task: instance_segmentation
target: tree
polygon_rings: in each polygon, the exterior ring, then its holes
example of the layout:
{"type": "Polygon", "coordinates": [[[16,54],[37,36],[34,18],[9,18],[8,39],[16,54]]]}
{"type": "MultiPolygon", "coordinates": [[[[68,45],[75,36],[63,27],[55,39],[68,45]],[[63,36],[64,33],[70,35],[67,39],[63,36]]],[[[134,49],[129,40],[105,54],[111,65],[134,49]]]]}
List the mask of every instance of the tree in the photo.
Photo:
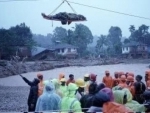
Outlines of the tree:
{"type": "Polygon", "coordinates": [[[1,56],[5,56],[5,58],[8,57],[6,58],[10,58],[10,56],[14,55],[16,52],[18,48],[18,47],[23,46],[31,49],[34,44],[34,41],[32,39],[32,34],[29,27],[28,27],[23,23],[19,25],[18,25],[7,30],[8,29],[0,29],[0,52],[1,56]]]}
{"type": "Polygon", "coordinates": [[[146,43],[146,38],[148,34],[149,26],[147,26],[143,24],[143,25],[140,26],[138,31],[139,31],[140,36],[139,37],[139,41],[143,43],[146,43]]]}
{"type": "Polygon", "coordinates": [[[103,35],[99,36],[101,37],[98,37],[97,43],[95,48],[98,55],[103,51],[103,46],[106,45],[107,41],[106,43],[107,39],[106,40],[107,36],[103,35]]]}
{"type": "Polygon", "coordinates": [[[38,46],[46,48],[51,46],[52,44],[53,46],[52,38],[52,34],[48,34],[45,36],[40,34],[36,35],[38,34],[34,34],[33,36],[33,40],[37,43],[35,44],[38,45],[38,46]]]}
{"type": "Polygon", "coordinates": [[[109,29],[109,33],[108,36],[111,41],[113,45],[117,43],[120,43],[121,42],[122,32],[120,28],[118,27],[112,27],[109,29]]]}
{"type": "Polygon", "coordinates": [[[14,41],[13,37],[14,35],[11,31],[4,29],[0,29],[0,60],[2,56],[8,56],[7,59],[9,56],[9,55],[13,54],[15,52],[14,48],[15,49],[13,45],[12,44],[14,41]]]}
{"type": "Polygon", "coordinates": [[[130,42],[130,39],[127,38],[124,40],[124,44],[126,44],[130,42]]]}
{"type": "Polygon", "coordinates": [[[122,32],[120,28],[118,27],[112,27],[109,29],[108,40],[107,38],[108,41],[109,51],[111,51],[110,55],[121,54],[121,44],[122,46],[121,42],[122,32]]]}
{"type": "Polygon", "coordinates": [[[149,27],[150,26],[147,26],[143,24],[144,25],[141,25],[136,31],[135,29],[133,30],[132,31],[130,38],[130,40],[142,43],[149,44],[150,44],[149,35],[149,31],[148,33],[149,27]]]}
{"type": "Polygon", "coordinates": [[[134,25],[130,25],[129,30],[131,33],[132,34],[135,30],[135,26],[134,25]]]}
{"type": "Polygon", "coordinates": [[[69,29],[67,35],[67,37],[66,41],[65,39],[66,43],[70,44],[74,44],[74,31],[73,31],[69,29]]]}
{"type": "Polygon", "coordinates": [[[15,46],[25,46],[31,48],[32,48],[32,47],[34,44],[34,42],[32,38],[32,34],[30,28],[29,27],[24,24],[26,23],[22,23],[19,25],[14,26],[16,27],[11,27],[9,30],[14,34],[13,41],[12,45],[13,44],[15,46]]]}
{"type": "Polygon", "coordinates": [[[75,46],[77,46],[79,48],[78,51],[82,57],[83,56],[86,55],[87,51],[86,53],[87,49],[87,45],[91,43],[92,43],[93,39],[93,37],[92,33],[88,27],[82,24],[76,24],[74,34],[74,42],[73,42],[75,46]]]}
{"type": "Polygon", "coordinates": [[[58,41],[58,40],[62,42],[66,42],[67,36],[67,30],[64,28],[60,27],[56,27],[54,31],[53,32],[53,42],[58,41]]]}

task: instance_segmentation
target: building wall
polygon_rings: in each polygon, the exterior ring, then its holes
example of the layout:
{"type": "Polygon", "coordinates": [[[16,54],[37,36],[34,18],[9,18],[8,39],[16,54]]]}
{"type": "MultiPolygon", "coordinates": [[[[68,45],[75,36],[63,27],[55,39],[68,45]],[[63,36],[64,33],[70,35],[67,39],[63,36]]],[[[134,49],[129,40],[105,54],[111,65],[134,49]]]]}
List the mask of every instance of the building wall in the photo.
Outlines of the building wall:
{"type": "Polygon", "coordinates": [[[130,47],[122,47],[122,54],[126,54],[130,52],[130,47]]]}
{"type": "Polygon", "coordinates": [[[58,54],[62,55],[71,54],[76,54],[77,53],[77,49],[75,48],[63,48],[65,49],[60,49],[58,50],[58,54]]]}
{"type": "Polygon", "coordinates": [[[148,50],[147,46],[138,46],[137,51],[148,51],[148,50]]]}

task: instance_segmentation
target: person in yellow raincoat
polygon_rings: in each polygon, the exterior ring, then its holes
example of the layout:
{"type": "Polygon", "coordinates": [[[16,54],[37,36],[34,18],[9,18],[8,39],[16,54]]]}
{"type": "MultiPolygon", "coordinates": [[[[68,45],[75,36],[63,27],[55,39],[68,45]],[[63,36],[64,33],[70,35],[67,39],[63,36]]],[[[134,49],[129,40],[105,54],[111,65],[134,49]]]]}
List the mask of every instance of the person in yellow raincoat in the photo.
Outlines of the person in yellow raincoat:
{"type": "Polygon", "coordinates": [[[78,88],[75,94],[76,94],[76,98],[80,101],[81,97],[86,93],[84,91],[85,87],[85,83],[83,79],[79,78],[80,79],[77,79],[76,78],[75,83],[78,87],[78,88]]]}
{"type": "Polygon", "coordinates": [[[146,110],[145,106],[141,104],[140,104],[136,101],[132,100],[132,98],[133,98],[131,93],[130,92],[127,88],[123,88],[122,90],[113,90],[114,98],[115,102],[120,103],[118,104],[123,104],[127,107],[135,112],[145,112],[146,110]]]}
{"type": "Polygon", "coordinates": [[[66,83],[66,79],[64,78],[63,77],[60,81],[60,90],[62,93],[60,96],[63,98],[65,96],[67,89],[66,83]]]}
{"type": "Polygon", "coordinates": [[[67,87],[66,95],[62,98],[61,105],[61,112],[82,112],[81,105],[80,103],[75,97],[76,90],[78,89],[77,85],[73,83],[69,83],[67,87]]]}

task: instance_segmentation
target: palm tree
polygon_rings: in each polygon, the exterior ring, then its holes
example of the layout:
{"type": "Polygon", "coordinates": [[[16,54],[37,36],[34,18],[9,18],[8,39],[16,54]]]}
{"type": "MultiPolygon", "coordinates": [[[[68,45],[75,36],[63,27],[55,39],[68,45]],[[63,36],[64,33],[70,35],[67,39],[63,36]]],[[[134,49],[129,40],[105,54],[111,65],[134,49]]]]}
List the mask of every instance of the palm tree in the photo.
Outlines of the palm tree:
{"type": "Polygon", "coordinates": [[[96,52],[99,53],[100,53],[101,49],[103,49],[103,45],[106,45],[106,36],[105,35],[101,35],[97,41],[96,48],[96,52]]]}
{"type": "Polygon", "coordinates": [[[135,26],[134,25],[130,25],[129,30],[131,33],[132,34],[135,30],[135,26]]]}

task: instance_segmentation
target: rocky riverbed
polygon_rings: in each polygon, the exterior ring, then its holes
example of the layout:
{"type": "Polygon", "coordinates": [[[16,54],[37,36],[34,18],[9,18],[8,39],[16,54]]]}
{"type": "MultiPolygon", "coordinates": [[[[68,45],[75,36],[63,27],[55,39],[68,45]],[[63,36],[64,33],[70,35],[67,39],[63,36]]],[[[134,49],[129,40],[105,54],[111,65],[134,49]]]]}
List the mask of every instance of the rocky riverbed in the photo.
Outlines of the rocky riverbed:
{"type": "Polygon", "coordinates": [[[14,112],[27,111],[27,99],[29,91],[29,87],[22,87],[24,86],[20,87],[21,86],[16,87],[4,86],[0,86],[0,112],[12,112],[10,111],[14,112]]]}

